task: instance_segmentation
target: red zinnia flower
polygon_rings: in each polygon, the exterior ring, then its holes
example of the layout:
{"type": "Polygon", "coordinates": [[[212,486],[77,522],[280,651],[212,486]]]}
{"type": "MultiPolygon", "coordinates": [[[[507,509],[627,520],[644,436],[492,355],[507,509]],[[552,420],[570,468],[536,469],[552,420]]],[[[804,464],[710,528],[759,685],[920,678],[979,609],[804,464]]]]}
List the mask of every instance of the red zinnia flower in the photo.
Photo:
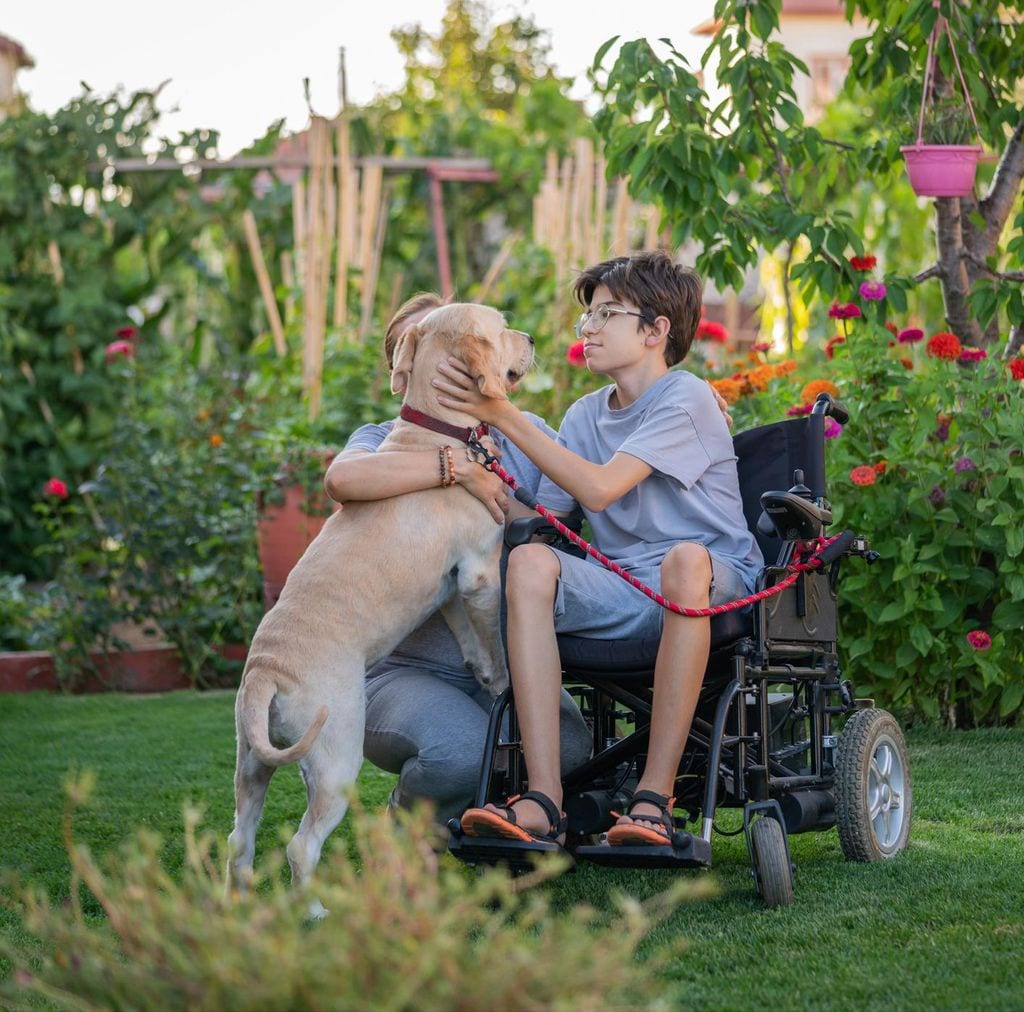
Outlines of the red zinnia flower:
{"type": "Polygon", "coordinates": [[[697,334],[698,339],[702,339],[711,340],[720,343],[725,343],[728,339],[728,333],[726,329],[722,324],[702,318],[698,323],[697,334]]]}
{"type": "Polygon", "coordinates": [[[849,472],[849,476],[852,483],[858,486],[864,487],[874,485],[877,479],[876,471],[874,467],[867,465],[861,465],[855,467],[849,472]]]}
{"type": "Polygon", "coordinates": [[[834,356],[836,346],[846,342],[846,338],[842,336],[836,336],[831,338],[826,342],[824,350],[827,358],[831,360],[834,356]]]}
{"type": "Polygon", "coordinates": [[[586,360],[584,350],[584,343],[581,339],[568,347],[566,354],[566,358],[569,363],[574,366],[586,366],[586,360]]]}
{"type": "Polygon", "coordinates": [[[946,332],[941,332],[932,336],[927,343],[926,350],[928,356],[948,360],[954,360],[958,358],[962,349],[961,342],[956,335],[946,332]]]}
{"type": "Polygon", "coordinates": [[[913,361],[909,358],[904,357],[899,359],[901,363],[908,371],[913,369],[913,361]]]}
{"type": "Polygon", "coordinates": [[[133,326],[122,326],[115,331],[115,335],[118,339],[135,341],[139,336],[139,332],[137,328],[133,326]]]}
{"type": "Polygon", "coordinates": [[[127,358],[132,358],[135,354],[135,347],[129,340],[118,340],[107,344],[105,351],[105,360],[108,364],[115,360],[118,356],[123,356],[127,358]]]}
{"type": "Polygon", "coordinates": [[[875,473],[879,475],[886,474],[888,461],[883,459],[875,463],[874,467],[875,473]]]}
{"type": "Polygon", "coordinates": [[[857,318],[863,316],[860,309],[855,303],[844,303],[846,304],[833,303],[828,312],[829,318],[842,319],[857,318]]]}
{"type": "Polygon", "coordinates": [[[813,409],[813,404],[802,404],[804,405],[794,406],[789,408],[785,414],[789,417],[796,417],[809,415],[813,409]]]}
{"type": "Polygon", "coordinates": [[[989,634],[982,630],[973,630],[966,635],[966,638],[975,651],[983,651],[989,649],[991,645],[991,638],[989,634]]]}
{"type": "Polygon", "coordinates": [[[43,494],[55,497],[61,500],[67,499],[69,495],[68,488],[65,482],[55,477],[51,477],[45,484],[43,488],[43,494]]]}
{"type": "Polygon", "coordinates": [[[1009,362],[1009,366],[1013,379],[1020,381],[1024,381],[1024,357],[1019,357],[1009,362]]]}
{"type": "Polygon", "coordinates": [[[862,257],[855,256],[850,258],[850,263],[854,270],[861,271],[865,271],[872,270],[877,264],[877,257],[873,255],[867,255],[862,257]]]}
{"type": "Polygon", "coordinates": [[[772,347],[771,342],[757,342],[752,345],[752,352],[765,353],[770,351],[772,347]]]}
{"type": "Polygon", "coordinates": [[[897,335],[897,328],[895,324],[891,321],[887,321],[884,326],[888,330],[895,336],[897,335]]]}

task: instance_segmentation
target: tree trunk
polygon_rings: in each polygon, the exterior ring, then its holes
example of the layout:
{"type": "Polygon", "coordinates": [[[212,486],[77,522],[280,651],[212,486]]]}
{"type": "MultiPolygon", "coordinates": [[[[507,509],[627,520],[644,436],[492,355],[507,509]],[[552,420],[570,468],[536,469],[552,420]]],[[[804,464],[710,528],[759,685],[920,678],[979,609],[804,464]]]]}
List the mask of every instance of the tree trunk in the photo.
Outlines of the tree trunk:
{"type": "Polygon", "coordinates": [[[961,207],[959,198],[936,198],[938,264],[942,287],[945,312],[948,327],[967,345],[978,345],[982,340],[980,328],[970,317],[966,300],[970,287],[965,263],[961,254],[964,247],[964,237],[961,222],[961,207]]]}

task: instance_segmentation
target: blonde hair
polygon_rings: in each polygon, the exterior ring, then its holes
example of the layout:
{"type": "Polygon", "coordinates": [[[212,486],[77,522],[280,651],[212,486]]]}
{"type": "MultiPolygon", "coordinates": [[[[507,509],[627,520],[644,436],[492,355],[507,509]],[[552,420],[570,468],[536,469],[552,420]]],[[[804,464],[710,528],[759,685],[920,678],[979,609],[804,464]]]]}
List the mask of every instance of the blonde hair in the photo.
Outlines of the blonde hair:
{"type": "Polygon", "coordinates": [[[424,312],[438,308],[446,304],[446,300],[436,293],[430,292],[422,292],[413,296],[400,306],[388,324],[385,331],[383,349],[389,371],[393,368],[393,359],[396,343],[407,328],[408,322],[412,317],[424,312]]]}

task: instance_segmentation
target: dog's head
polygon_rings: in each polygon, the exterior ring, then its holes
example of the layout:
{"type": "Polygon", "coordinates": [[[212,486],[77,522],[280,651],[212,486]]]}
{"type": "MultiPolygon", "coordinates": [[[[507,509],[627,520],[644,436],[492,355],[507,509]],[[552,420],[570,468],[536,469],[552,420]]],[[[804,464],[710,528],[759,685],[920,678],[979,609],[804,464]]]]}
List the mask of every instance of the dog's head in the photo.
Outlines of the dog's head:
{"type": "Polygon", "coordinates": [[[406,395],[412,381],[414,364],[424,383],[429,383],[436,363],[449,356],[459,359],[476,381],[484,396],[502,396],[531,366],[533,355],[533,341],[527,334],[509,329],[502,315],[492,308],[477,304],[456,303],[439,307],[403,333],[396,344],[392,374],[392,393],[406,395]],[[421,359],[430,361],[429,371],[420,367],[421,359]]]}

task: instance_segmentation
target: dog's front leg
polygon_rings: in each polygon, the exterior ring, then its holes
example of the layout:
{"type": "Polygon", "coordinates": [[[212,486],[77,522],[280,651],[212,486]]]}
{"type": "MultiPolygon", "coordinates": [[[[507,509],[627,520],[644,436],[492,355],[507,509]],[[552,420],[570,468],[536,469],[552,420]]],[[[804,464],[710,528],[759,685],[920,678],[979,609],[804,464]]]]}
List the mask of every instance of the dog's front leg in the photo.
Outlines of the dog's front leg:
{"type": "Polygon", "coordinates": [[[442,613],[462,649],[464,660],[479,682],[496,697],[508,686],[509,679],[500,625],[500,581],[497,564],[490,565],[488,560],[474,560],[459,565],[456,595],[442,609],[442,613]]]}

